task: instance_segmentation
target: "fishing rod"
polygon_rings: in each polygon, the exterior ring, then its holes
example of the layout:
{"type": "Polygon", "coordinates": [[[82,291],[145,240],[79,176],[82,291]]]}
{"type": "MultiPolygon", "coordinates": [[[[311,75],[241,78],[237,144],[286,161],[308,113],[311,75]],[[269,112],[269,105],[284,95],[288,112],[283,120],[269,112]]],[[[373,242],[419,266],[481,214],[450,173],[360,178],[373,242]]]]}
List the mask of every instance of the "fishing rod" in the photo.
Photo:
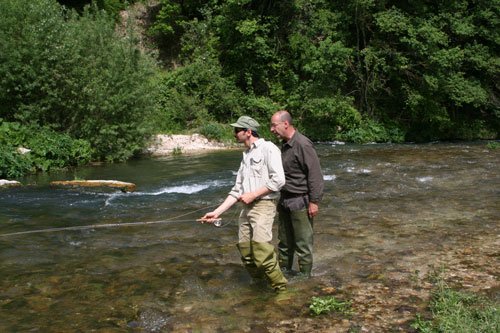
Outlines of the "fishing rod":
{"type": "MultiPolygon", "coordinates": [[[[217,206],[218,205],[212,205],[199,209],[180,215],[168,220],[149,221],[143,222],[129,222],[119,223],[97,224],[87,225],[81,226],[63,227],[59,227],[24,231],[2,234],[0,234],[0,237],[14,236],[21,235],[40,233],[46,233],[62,231],[77,230],[85,230],[92,229],[109,228],[116,227],[137,226],[142,225],[163,224],[169,223],[188,222],[193,222],[193,219],[178,220],[178,218],[194,213],[198,211],[217,206]]],[[[222,219],[217,219],[209,220],[209,224],[212,224],[216,227],[224,227],[228,225],[232,221],[222,224],[222,219]]],[[[202,222],[202,219],[197,219],[198,222],[202,222]]]]}

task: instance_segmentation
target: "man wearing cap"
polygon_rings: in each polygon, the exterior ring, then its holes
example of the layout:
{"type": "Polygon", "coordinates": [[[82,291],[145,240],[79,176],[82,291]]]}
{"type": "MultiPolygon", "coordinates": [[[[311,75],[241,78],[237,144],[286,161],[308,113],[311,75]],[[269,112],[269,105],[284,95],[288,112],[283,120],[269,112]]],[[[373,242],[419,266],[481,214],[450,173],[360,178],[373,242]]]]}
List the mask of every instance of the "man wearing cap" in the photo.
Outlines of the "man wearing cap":
{"type": "Polygon", "coordinates": [[[311,141],[293,126],[291,115],[285,110],[281,110],[272,115],[270,131],[283,141],[282,150],[282,157],[286,180],[286,184],[281,190],[281,196],[278,206],[279,223],[278,234],[278,247],[279,263],[285,272],[292,273],[292,268],[294,261],[294,254],[298,255],[299,277],[310,278],[313,264],[313,219],[319,211],[319,203],[323,195],[324,181],[318,156],[311,141]]]}
{"type": "Polygon", "coordinates": [[[272,227],[276,211],[276,206],[280,189],[285,185],[285,177],[281,159],[281,152],[276,145],[259,137],[258,133],[259,125],[257,121],[247,116],[241,116],[236,123],[231,124],[234,129],[234,135],[237,141],[244,144],[247,149],[243,153],[243,157],[236,178],[235,184],[222,204],[213,211],[205,214],[200,220],[210,224],[238,201],[244,205],[239,217],[238,242],[237,246],[246,269],[254,280],[258,281],[266,277],[275,291],[280,292],[285,291],[287,282],[279,266],[274,247],[271,243],[272,239],[272,227]]]}

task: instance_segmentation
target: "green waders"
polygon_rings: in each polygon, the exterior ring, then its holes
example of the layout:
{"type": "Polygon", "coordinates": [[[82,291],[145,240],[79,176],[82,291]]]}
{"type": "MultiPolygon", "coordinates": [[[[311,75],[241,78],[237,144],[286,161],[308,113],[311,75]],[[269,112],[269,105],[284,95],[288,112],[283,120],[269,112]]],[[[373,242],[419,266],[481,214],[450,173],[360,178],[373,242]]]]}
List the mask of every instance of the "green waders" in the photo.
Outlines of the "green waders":
{"type": "Polygon", "coordinates": [[[294,254],[297,254],[300,274],[310,278],[313,264],[313,233],[312,222],[308,216],[307,210],[290,211],[282,207],[278,206],[279,214],[279,221],[278,236],[279,242],[278,246],[279,258],[279,265],[291,272],[294,260],[294,254]]]}
{"type": "Polygon", "coordinates": [[[242,260],[247,270],[252,278],[257,279],[262,278],[264,274],[269,281],[273,289],[278,292],[286,290],[287,281],[280,269],[274,249],[273,245],[266,243],[255,242],[245,242],[237,244],[237,246],[240,252],[242,260]]]}
{"type": "Polygon", "coordinates": [[[252,257],[251,244],[250,242],[245,242],[243,243],[238,243],[237,246],[239,251],[241,255],[241,259],[246,269],[251,277],[256,280],[263,278],[263,276],[262,271],[258,268],[257,267],[252,257]]]}

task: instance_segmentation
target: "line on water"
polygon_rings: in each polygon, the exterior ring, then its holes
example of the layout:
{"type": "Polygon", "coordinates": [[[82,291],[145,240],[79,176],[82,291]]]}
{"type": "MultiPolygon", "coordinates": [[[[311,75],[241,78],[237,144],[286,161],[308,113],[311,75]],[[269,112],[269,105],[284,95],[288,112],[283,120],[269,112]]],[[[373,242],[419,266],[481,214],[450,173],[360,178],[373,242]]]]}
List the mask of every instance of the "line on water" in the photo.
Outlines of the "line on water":
{"type": "Polygon", "coordinates": [[[76,230],[96,229],[103,228],[119,227],[128,226],[133,226],[144,225],[165,223],[188,222],[194,222],[193,218],[188,220],[163,220],[159,221],[137,222],[114,223],[106,224],[97,224],[80,226],[53,228],[42,229],[26,231],[17,232],[4,234],[0,234],[0,237],[20,235],[39,233],[44,233],[61,231],[76,230]]]}
{"type": "MultiPolygon", "coordinates": [[[[5,237],[10,236],[31,234],[40,233],[56,232],[60,231],[77,230],[97,229],[102,228],[106,228],[128,226],[135,226],[144,225],[173,223],[184,222],[196,222],[192,219],[180,220],[178,218],[194,213],[198,211],[218,206],[218,204],[205,207],[180,215],[169,220],[150,221],[144,222],[128,222],[120,223],[98,224],[87,225],[81,226],[65,227],[53,228],[41,229],[26,231],[16,232],[12,233],[0,234],[0,237],[5,237]]],[[[228,223],[222,226],[226,226],[229,222],[228,223]]]]}

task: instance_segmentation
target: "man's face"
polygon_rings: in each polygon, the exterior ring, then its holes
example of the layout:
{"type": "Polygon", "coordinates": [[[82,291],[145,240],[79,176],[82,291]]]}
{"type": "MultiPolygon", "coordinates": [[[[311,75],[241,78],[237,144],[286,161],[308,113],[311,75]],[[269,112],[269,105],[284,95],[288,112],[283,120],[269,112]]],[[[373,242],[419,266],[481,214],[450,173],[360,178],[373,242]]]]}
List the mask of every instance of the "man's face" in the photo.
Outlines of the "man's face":
{"type": "Polygon", "coordinates": [[[270,131],[278,137],[282,139],[284,138],[284,134],[286,129],[285,122],[281,121],[279,117],[275,116],[271,117],[270,131]]]}
{"type": "Polygon", "coordinates": [[[241,143],[244,142],[246,135],[247,129],[235,127],[234,130],[234,136],[237,142],[241,143]]]}

